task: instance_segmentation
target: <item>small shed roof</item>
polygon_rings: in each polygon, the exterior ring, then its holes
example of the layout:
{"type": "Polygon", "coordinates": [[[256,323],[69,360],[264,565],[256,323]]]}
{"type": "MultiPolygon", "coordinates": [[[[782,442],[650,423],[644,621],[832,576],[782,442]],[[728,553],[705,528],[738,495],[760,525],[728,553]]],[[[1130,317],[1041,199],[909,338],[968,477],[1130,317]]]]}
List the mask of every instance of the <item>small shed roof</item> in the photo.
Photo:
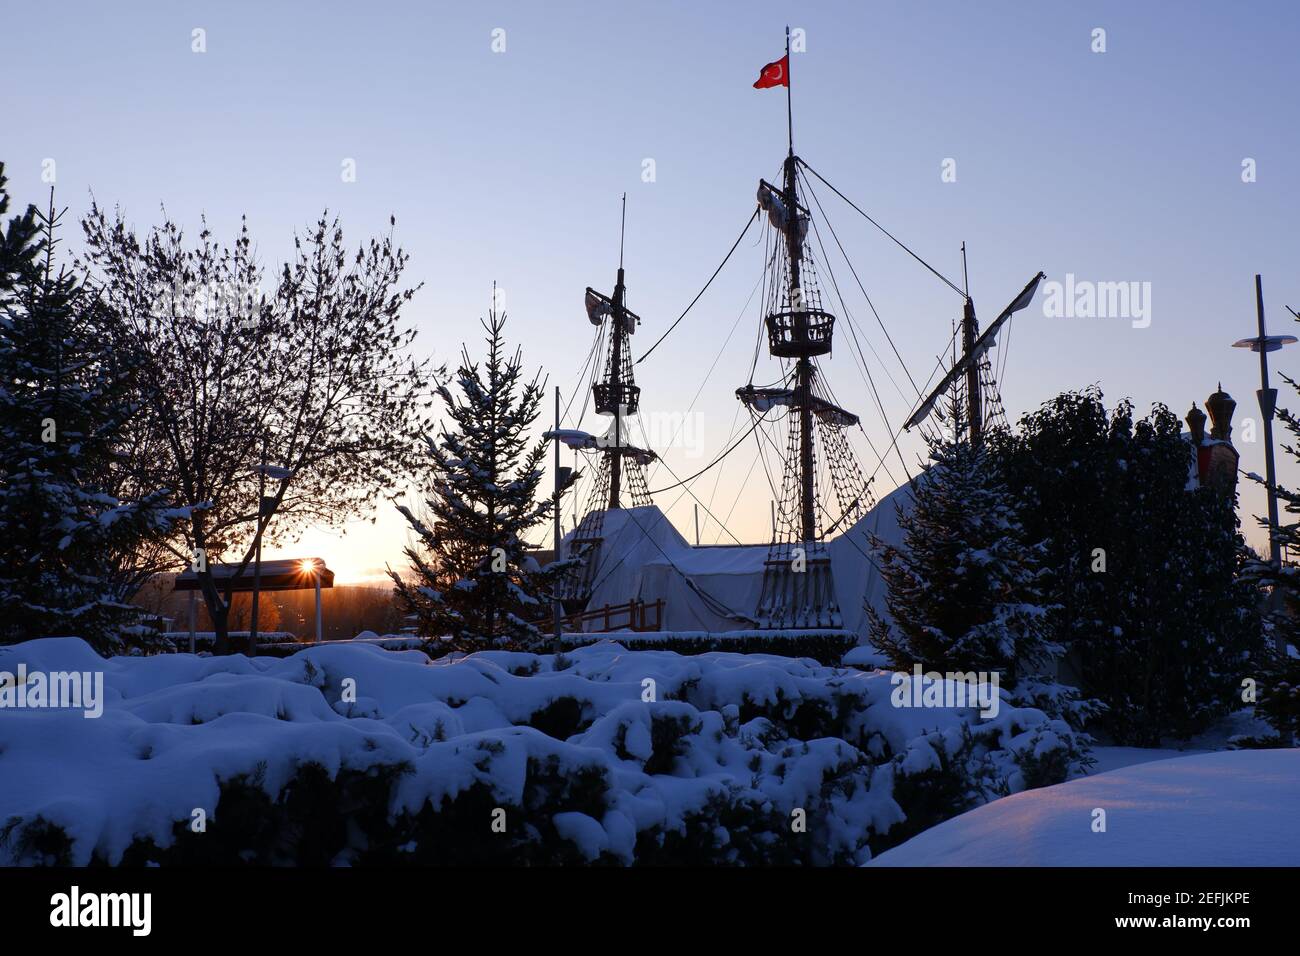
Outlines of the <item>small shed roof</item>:
{"type": "MultiPolygon", "coordinates": [[[[259,591],[273,591],[315,589],[318,575],[321,588],[332,588],[335,574],[318,558],[267,560],[261,561],[261,578],[259,591]]],[[[254,585],[254,569],[251,561],[238,577],[233,577],[239,568],[239,564],[213,564],[209,565],[217,586],[223,590],[230,584],[232,592],[252,592],[254,585]]],[[[177,576],[174,586],[175,591],[194,591],[200,588],[198,574],[190,567],[177,576]]]]}

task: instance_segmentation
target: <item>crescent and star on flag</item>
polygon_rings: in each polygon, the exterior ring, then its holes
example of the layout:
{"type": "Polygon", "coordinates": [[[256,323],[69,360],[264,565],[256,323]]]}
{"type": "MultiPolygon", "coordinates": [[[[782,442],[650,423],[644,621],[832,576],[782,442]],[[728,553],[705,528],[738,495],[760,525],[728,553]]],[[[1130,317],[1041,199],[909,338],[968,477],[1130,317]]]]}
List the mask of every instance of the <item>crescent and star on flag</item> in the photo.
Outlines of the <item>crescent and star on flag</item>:
{"type": "Polygon", "coordinates": [[[760,89],[789,86],[789,53],[780,59],[767,64],[761,69],[759,78],[754,82],[753,88],[760,89]]]}

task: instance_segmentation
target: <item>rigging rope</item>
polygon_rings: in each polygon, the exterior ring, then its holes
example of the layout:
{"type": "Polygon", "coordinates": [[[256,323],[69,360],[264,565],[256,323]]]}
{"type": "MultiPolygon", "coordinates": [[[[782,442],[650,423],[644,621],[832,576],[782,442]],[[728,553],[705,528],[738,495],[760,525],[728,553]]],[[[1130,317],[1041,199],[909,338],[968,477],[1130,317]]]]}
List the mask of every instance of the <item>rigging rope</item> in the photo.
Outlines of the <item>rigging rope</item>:
{"type": "MultiPolygon", "coordinates": [[[[758,454],[762,462],[764,473],[774,500],[779,497],[767,463],[763,450],[762,438],[767,437],[765,432],[755,432],[755,438],[758,454]]],[[[751,409],[751,418],[755,417],[751,409]]]]}
{"type": "MultiPolygon", "coordinates": [[[[728,334],[700,384],[680,422],[664,449],[672,447],[686,425],[687,420],[727,347],[739,324],[750,304],[762,281],[762,277],[756,282],[745,304],[739,312],[728,334]]],[[[654,476],[655,471],[651,470],[649,478],[654,476]]]]}
{"type": "Polygon", "coordinates": [[[967,295],[963,290],[936,269],[920,256],[894,236],[869,215],[849,199],[803,160],[796,157],[797,162],[821,181],[838,196],[874,226],[925,267],[938,278],[964,299],[967,295]]]}
{"type": "MultiPolygon", "coordinates": [[[[829,230],[841,254],[849,268],[859,288],[871,309],[895,356],[904,371],[917,394],[918,399],[923,397],[913,378],[907,365],[902,358],[893,340],[883,322],[871,298],[866,292],[865,288],[836,233],[817,196],[806,176],[803,176],[803,181],[808,193],[813,199],[814,203],[817,207],[822,219],[826,222],[829,230]]],[[[850,315],[849,320],[852,325],[856,324],[850,315]]],[[[819,245],[822,245],[819,233],[817,237],[819,245]]],[[[829,257],[827,257],[827,267],[829,272],[829,257]]],[[[813,224],[816,233],[816,223],[814,219],[813,224]]],[[[833,272],[831,281],[834,281],[833,272]]]]}
{"type": "Polygon", "coordinates": [[[754,212],[722,262],[713,273],[704,286],[682,313],[669,327],[634,364],[639,364],[645,360],[685,317],[708,289],[729,260],[758,216],[761,208],[756,205],[754,212]]]}
{"type": "MultiPolygon", "coordinates": [[[[711,463],[685,479],[679,480],[674,484],[650,491],[652,496],[684,485],[710,470],[724,459],[758,427],[765,419],[761,417],[757,417],[753,426],[723,452],[711,463]]],[[[661,459],[656,459],[666,467],[675,479],[677,477],[670,467],[661,459]]]]}
{"type": "MultiPolygon", "coordinates": [[[[577,383],[566,404],[561,420],[561,425],[568,420],[572,404],[582,387],[582,381],[586,376],[588,365],[592,365],[592,375],[595,376],[595,368],[599,363],[593,363],[593,359],[600,349],[603,343],[604,333],[604,323],[596,331],[591,350],[579,373],[577,383]]],[[[581,417],[578,424],[580,427],[581,417]]]]}
{"type": "MultiPolygon", "coordinates": [[[[762,447],[760,443],[755,457],[745,478],[736,494],[724,520],[729,520],[743,496],[744,491],[752,477],[755,468],[758,464],[762,456],[762,447]]],[[[721,531],[715,539],[715,545],[720,538],[721,531]]],[[[764,469],[766,472],[766,467],[764,462],[764,469]]]]}
{"type": "MultiPolygon", "coordinates": [[[[844,313],[849,323],[849,329],[852,335],[852,340],[856,349],[858,354],[856,357],[860,359],[860,369],[876,402],[877,407],[880,412],[881,418],[887,430],[891,432],[893,431],[889,421],[888,415],[884,407],[883,402],[874,383],[874,379],[871,375],[866,363],[865,355],[862,351],[861,344],[858,340],[856,327],[856,323],[854,322],[838,286],[838,283],[828,263],[826,270],[830,278],[832,288],[835,293],[840,305],[841,309],[844,313]]],[[[879,465],[884,468],[891,481],[897,483],[888,467],[884,462],[884,458],[877,453],[874,445],[859,419],[858,428],[866,439],[873,452],[877,454],[879,465]]],[[[910,481],[911,475],[906,462],[902,456],[901,449],[898,449],[896,441],[891,444],[892,448],[897,451],[900,462],[910,481]]],[[[813,226],[814,236],[824,257],[825,251],[820,235],[820,233],[815,220],[813,220],[813,226]]],[[[838,401],[832,393],[831,398],[837,405],[838,401]]],[[[829,384],[824,386],[829,392],[829,384]]],[[[818,205],[819,211],[821,211],[820,203],[818,205]]],[[[908,374],[909,380],[911,380],[910,372],[908,374]]],[[[881,364],[883,369],[884,365],[882,360],[881,364]]],[[[907,372],[905,364],[903,369],[907,372]]],[[[913,386],[915,389],[915,382],[913,381],[913,386]]],[[[841,246],[841,252],[843,255],[843,250],[841,246]]],[[[898,355],[896,348],[895,355],[898,355]]],[[[869,296],[867,301],[870,303],[869,296]]],[[[879,359],[878,353],[876,358],[879,359]]],[[[856,271],[854,274],[856,279],[856,271]]],[[[882,327],[883,330],[883,323],[881,323],[882,327]]],[[[825,217],[823,212],[823,219],[825,217]]],[[[828,227],[830,226],[828,220],[828,227]]],[[[852,266],[850,262],[851,271],[852,266]]],[[[873,348],[873,355],[875,353],[873,348]]],[[[900,363],[902,361],[900,356],[900,363]]],[[[846,256],[846,262],[848,261],[846,256]]],[[[864,288],[863,292],[865,296],[864,288]]],[[[888,339],[887,331],[886,335],[888,339]]],[[[886,367],[887,375],[888,371],[886,367]]]]}
{"type": "MultiPolygon", "coordinates": [[[[733,420],[729,428],[728,435],[726,441],[730,441],[732,436],[735,432],[736,426],[739,419],[739,414],[743,403],[738,401],[733,412],[733,420]]],[[[720,467],[715,473],[715,480],[714,485],[710,493],[709,504],[711,506],[716,497],[723,471],[720,467]]]]}
{"type": "MultiPolygon", "coordinates": [[[[722,527],[737,545],[741,545],[742,543],[710,510],[694,493],[688,485],[679,481],[678,484],[684,486],[684,493],[690,495],[695,501],[703,506],[706,514],[722,527]]],[[[670,467],[665,464],[673,478],[677,477],[670,467]]]]}

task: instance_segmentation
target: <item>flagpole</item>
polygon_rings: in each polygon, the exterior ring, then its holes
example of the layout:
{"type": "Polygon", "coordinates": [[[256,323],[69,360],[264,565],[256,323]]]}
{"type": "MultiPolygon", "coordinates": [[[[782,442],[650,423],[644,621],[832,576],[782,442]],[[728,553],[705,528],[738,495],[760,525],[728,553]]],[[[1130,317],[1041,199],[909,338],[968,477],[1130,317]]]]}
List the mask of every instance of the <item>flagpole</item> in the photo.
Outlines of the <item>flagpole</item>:
{"type": "Polygon", "coordinates": [[[786,73],[788,133],[789,147],[789,155],[793,157],[792,112],[792,104],[791,100],[792,92],[790,57],[790,29],[787,24],[786,31],[786,73]]]}

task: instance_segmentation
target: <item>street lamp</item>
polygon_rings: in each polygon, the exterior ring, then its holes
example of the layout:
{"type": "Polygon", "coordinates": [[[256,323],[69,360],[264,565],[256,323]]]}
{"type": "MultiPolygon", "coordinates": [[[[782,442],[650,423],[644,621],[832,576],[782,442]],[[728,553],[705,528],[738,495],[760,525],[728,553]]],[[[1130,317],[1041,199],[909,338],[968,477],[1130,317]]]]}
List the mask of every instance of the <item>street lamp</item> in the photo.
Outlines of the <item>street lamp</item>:
{"type": "Polygon", "coordinates": [[[321,576],[317,560],[313,558],[300,561],[299,568],[301,573],[312,578],[314,583],[315,597],[315,643],[321,643],[322,637],[322,611],[321,588],[321,576]]]}
{"type": "Polygon", "coordinates": [[[293,471],[278,466],[265,464],[265,448],[263,448],[262,463],[254,468],[259,477],[257,529],[255,536],[254,581],[251,603],[248,656],[255,656],[258,633],[259,600],[261,576],[261,556],[263,531],[269,524],[278,504],[278,499],[274,496],[265,496],[265,483],[267,478],[283,482],[293,476],[293,471]]]}
{"type": "MultiPolygon", "coordinates": [[[[1277,391],[1269,385],[1267,354],[1297,342],[1297,337],[1288,335],[1278,335],[1270,336],[1266,334],[1261,275],[1256,274],[1255,279],[1257,307],[1258,336],[1239,340],[1234,343],[1234,347],[1247,348],[1259,354],[1260,362],[1261,386],[1257,393],[1263,423],[1266,464],[1266,487],[1268,507],[1269,542],[1269,562],[1275,572],[1280,571],[1281,565],[1280,548],[1278,538],[1279,526],[1272,430],[1272,421],[1276,407],[1277,391]]],[[[1278,636],[1281,653],[1286,655],[1286,642],[1284,637],[1278,636]]]]}

